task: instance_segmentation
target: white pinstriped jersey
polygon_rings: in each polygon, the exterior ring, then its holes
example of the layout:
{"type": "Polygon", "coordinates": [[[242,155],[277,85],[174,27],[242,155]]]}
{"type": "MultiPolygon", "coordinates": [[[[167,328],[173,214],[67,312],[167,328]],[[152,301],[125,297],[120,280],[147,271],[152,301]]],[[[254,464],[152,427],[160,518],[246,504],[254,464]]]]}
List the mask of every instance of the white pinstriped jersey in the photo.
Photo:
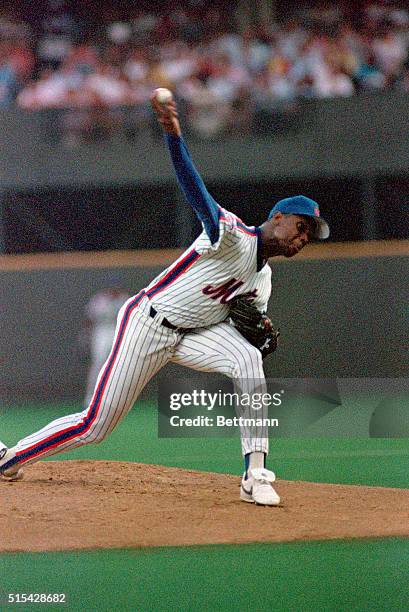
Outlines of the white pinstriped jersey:
{"type": "Polygon", "coordinates": [[[220,207],[219,224],[219,239],[212,245],[205,229],[188,250],[183,253],[179,259],[160,274],[146,287],[145,292],[154,307],[172,323],[179,327],[193,328],[204,327],[221,322],[228,317],[229,301],[234,297],[244,294],[250,294],[256,307],[261,311],[265,311],[271,291],[271,269],[267,263],[258,271],[258,235],[255,228],[246,226],[232,213],[220,207]]]}

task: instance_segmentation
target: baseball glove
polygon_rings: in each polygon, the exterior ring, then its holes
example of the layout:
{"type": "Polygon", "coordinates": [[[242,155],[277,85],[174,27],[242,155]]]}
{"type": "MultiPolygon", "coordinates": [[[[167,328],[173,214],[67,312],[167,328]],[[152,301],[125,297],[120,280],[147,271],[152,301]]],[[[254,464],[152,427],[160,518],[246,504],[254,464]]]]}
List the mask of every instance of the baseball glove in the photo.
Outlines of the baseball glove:
{"type": "Polygon", "coordinates": [[[276,350],[280,333],[279,329],[275,329],[269,317],[262,313],[253,305],[249,299],[244,296],[240,296],[231,300],[230,317],[238,331],[254,346],[261,351],[263,359],[272,352],[276,350]]]}

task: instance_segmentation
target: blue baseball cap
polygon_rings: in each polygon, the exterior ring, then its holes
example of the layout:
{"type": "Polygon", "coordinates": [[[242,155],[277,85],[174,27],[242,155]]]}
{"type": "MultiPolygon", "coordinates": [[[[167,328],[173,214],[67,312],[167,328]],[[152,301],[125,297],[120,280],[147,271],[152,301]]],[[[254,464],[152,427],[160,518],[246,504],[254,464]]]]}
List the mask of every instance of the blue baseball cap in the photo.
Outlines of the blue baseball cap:
{"type": "Polygon", "coordinates": [[[298,195],[283,199],[277,202],[270,212],[268,219],[271,219],[275,213],[280,212],[284,214],[291,214],[307,216],[314,218],[317,224],[317,229],[315,234],[315,238],[322,240],[329,238],[330,230],[328,224],[325,220],[321,218],[318,204],[314,200],[302,195],[298,195]]]}

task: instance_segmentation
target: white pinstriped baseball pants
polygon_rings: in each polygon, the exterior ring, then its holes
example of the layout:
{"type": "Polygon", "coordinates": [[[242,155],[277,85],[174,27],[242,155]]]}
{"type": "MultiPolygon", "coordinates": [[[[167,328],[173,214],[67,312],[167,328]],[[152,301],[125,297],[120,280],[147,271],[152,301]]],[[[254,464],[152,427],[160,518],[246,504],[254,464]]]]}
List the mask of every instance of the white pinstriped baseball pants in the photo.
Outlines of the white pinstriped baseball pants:
{"type": "MultiPolygon", "coordinates": [[[[198,329],[182,335],[161,325],[162,318],[159,314],[155,318],[149,317],[150,301],[141,293],[126,302],[119,312],[114,344],[107,361],[99,374],[92,400],[86,410],[57,419],[35,433],[20,440],[14,448],[16,455],[13,463],[28,464],[49,456],[87,444],[101,442],[130,410],[142,390],[152,377],[169,361],[197,370],[223,374],[233,379],[239,379],[240,391],[248,393],[264,391],[264,376],[261,353],[247,342],[235,328],[227,323],[222,323],[206,328],[198,329]]],[[[268,452],[268,438],[255,436],[242,427],[241,436],[243,455],[253,451],[268,452]]]]}

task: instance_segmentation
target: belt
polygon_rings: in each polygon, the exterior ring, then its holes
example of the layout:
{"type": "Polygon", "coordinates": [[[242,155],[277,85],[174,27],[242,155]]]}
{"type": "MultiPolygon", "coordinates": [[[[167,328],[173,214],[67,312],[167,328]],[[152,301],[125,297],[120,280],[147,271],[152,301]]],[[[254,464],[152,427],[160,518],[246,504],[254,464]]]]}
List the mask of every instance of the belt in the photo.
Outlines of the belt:
{"type": "MultiPolygon", "coordinates": [[[[165,318],[163,318],[161,324],[165,327],[172,330],[180,330],[183,328],[178,328],[178,327],[174,325],[165,318]]],[[[150,307],[150,311],[149,313],[150,317],[155,318],[158,313],[158,311],[152,306],[150,307]]]]}

